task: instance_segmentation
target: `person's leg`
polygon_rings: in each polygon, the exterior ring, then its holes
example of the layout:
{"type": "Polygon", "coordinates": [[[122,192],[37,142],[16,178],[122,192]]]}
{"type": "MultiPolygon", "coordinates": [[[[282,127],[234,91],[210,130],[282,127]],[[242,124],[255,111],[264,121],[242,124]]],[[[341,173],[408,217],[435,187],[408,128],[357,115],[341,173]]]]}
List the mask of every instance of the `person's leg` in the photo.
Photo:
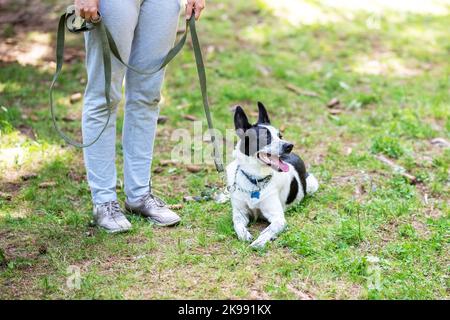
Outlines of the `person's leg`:
{"type": "MultiPolygon", "coordinates": [[[[115,146],[116,130],[116,110],[122,95],[122,87],[125,69],[114,57],[112,63],[111,103],[114,108],[108,127],[97,142],[93,145],[84,149],[84,158],[88,180],[91,189],[94,205],[117,200],[116,189],[115,146]]],[[[107,119],[107,109],[104,91],[104,71],[101,41],[98,31],[94,30],[85,34],[86,54],[86,64],[88,79],[84,99],[82,126],[83,139],[84,143],[90,142],[98,135],[107,119]]],[[[139,14],[139,2],[135,0],[109,0],[100,2],[100,10],[105,24],[112,34],[122,57],[126,61],[128,60],[139,14]]]]}
{"type": "MultiPolygon", "coordinates": [[[[149,76],[136,73],[128,69],[126,76],[126,96],[125,115],[123,133],[124,163],[124,172],[125,192],[130,203],[137,201],[149,192],[149,184],[154,141],[159,110],[160,92],[164,76],[164,70],[149,76]]],[[[142,70],[154,70],[161,65],[166,55],[173,45],[175,41],[180,9],[180,0],[143,0],[138,23],[135,33],[130,58],[130,64],[142,70]]]]}

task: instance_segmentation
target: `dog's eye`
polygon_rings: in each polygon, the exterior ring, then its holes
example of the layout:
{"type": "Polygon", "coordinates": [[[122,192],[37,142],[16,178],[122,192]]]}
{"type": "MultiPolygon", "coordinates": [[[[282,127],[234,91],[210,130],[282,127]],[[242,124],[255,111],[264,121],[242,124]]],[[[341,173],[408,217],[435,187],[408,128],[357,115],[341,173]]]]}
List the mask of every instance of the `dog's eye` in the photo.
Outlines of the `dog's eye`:
{"type": "Polygon", "coordinates": [[[283,137],[281,133],[278,133],[278,138],[280,139],[284,138],[283,137]]]}

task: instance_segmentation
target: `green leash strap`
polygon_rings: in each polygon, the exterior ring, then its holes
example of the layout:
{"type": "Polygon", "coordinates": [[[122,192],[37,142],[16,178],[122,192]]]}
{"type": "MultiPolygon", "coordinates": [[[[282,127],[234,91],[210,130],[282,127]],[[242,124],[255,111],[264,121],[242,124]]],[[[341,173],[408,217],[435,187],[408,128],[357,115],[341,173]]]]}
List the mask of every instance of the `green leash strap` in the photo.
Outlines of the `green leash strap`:
{"type": "Polygon", "coordinates": [[[192,43],[196,62],[201,91],[204,109],[207,120],[208,127],[210,132],[212,143],[213,143],[214,161],[216,169],[219,173],[224,172],[224,168],[222,160],[222,152],[220,152],[219,145],[215,135],[214,128],[210,111],[209,102],[207,92],[207,87],[206,74],[202,54],[201,49],[196,30],[195,22],[195,18],[191,18],[189,21],[189,27],[190,27],[192,43]]]}
{"type": "MultiPolygon", "coordinates": [[[[53,97],[53,90],[62,69],[64,58],[65,36],[65,27],[67,16],[67,14],[63,14],[59,19],[57,35],[56,52],[56,71],[52,80],[49,93],[51,115],[54,128],[58,133],[67,143],[76,147],[83,148],[89,147],[98,141],[108,126],[112,113],[112,109],[110,99],[111,77],[111,57],[108,45],[108,41],[105,32],[100,32],[101,36],[101,40],[103,57],[105,80],[105,87],[104,91],[108,114],[107,119],[100,132],[91,142],[84,144],[76,141],[64,133],[60,128],[57,123],[53,97]]],[[[99,29],[104,31],[105,27],[101,21],[98,25],[99,29]]]]}
{"type": "Polygon", "coordinates": [[[188,21],[186,21],[186,26],[185,31],[183,35],[180,39],[178,43],[169,51],[160,67],[154,71],[148,72],[140,70],[124,62],[120,55],[119,51],[112,35],[105,26],[105,32],[107,36],[108,40],[109,47],[114,56],[125,66],[131,70],[139,74],[146,75],[151,75],[159,71],[165,67],[181,50],[186,42],[188,30],[188,21]]]}
{"type": "Polygon", "coordinates": [[[102,21],[96,24],[100,34],[102,47],[105,78],[105,94],[108,116],[106,121],[102,129],[96,138],[91,142],[84,144],[77,142],[62,132],[57,123],[53,99],[53,90],[62,69],[64,58],[64,49],[66,22],[69,14],[65,13],[60,18],[58,25],[56,51],[56,70],[50,88],[50,105],[52,120],[55,129],[59,134],[67,143],[80,148],[85,148],[90,146],[97,142],[108,126],[112,113],[112,109],[110,100],[111,78],[111,53],[117,58],[119,62],[134,72],[145,75],[151,75],[163,69],[181,50],[186,42],[188,30],[190,28],[193,47],[197,68],[204,109],[207,120],[208,127],[210,131],[214,152],[214,161],[216,169],[219,173],[224,171],[224,167],[222,161],[222,152],[219,151],[219,145],[215,135],[209,104],[207,92],[206,74],[201,49],[196,30],[194,14],[190,19],[186,21],[186,28],[184,33],[177,44],[169,51],[160,67],[156,70],[149,72],[145,72],[134,67],[124,62],[120,55],[118,48],[110,32],[102,21]]]}

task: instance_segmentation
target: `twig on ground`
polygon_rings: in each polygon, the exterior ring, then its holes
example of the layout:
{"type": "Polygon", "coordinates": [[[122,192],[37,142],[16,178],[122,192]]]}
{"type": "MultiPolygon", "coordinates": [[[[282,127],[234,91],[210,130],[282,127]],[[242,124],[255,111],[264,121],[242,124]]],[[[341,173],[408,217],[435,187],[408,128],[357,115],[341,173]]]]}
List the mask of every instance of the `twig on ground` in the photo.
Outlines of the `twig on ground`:
{"type": "Polygon", "coordinates": [[[289,90],[300,95],[311,97],[319,97],[319,95],[315,92],[307,90],[302,89],[292,84],[287,84],[286,87],[289,90]]]}
{"type": "Polygon", "coordinates": [[[450,148],[450,142],[449,142],[443,138],[434,138],[436,139],[432,139],[431,142],[434,145],[436,145],[443,148],[450,148]]]}
{"type": "Polygon", "coordinates": [[[415,184],[417,183],[417,179],[415,176],[408,173],[406,171],[402,166],[398,165],[391,160],[382,155],[376,155],[375,157],[380,161],[391,167],[393,171],[399,174],[408,179],[411,184],[415,184]]]}

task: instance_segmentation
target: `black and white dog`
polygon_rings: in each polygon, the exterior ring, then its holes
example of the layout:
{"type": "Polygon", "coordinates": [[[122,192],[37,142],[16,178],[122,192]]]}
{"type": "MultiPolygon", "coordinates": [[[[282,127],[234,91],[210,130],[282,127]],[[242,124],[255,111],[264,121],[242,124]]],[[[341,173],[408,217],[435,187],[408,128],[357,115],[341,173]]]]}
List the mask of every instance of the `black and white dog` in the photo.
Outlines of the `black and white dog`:
{"type": "Polygon", "coordinates": [[[236,107],[234,118],[235,127],[237,134],[240,139],[236,146],[234,153],[235,160],[227,166],[227,182],[230,192],[233,214],[233,222],[238,238],[243,241],[251,241],[252,237],[247,228],[251,218],[262,218],[271,223],[250,246],[257,248],[264,247],[267,242],[276,238],[278,234],[286,228],[286,222],[284,214],[285,208],[300,201],[305,195],[314,193],[318,188],[318,181],[313,175],[306,172],[304,163],[300,157],[292,153],[293,144],[284,140],[279,131],[271,125],[266,109],[262,103],[258,101],[259,115],[257,124],[251,125],[244,111],[240,106],[236,107]]]}

